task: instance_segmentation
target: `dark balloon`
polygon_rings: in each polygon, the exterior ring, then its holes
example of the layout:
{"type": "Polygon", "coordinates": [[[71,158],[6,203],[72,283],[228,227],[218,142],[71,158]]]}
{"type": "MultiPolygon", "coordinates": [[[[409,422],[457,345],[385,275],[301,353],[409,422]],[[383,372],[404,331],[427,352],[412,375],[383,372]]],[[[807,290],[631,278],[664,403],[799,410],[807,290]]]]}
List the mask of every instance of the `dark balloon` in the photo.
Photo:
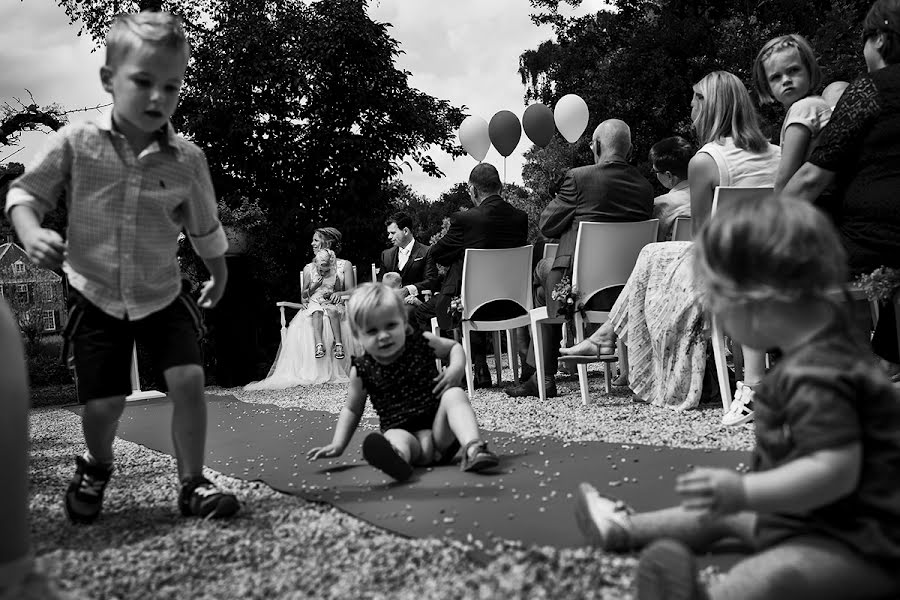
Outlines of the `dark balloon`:
{"type": "Polygon", "coordinates": [[[546,147],[550,142],[555,132],[554,116],[552,110],[542,103],[536,103],[531,105],[525,110],[522,120],[522,126],[527,137],[536,145],[540,147],[546,147]]]}
{"type": "Polygon", "coordinates": [[[521,125],[518,118],[515,114],[507,110],[503,110],[496,113],[491,119],[489,125],[489,134],[490,140],[501,156],[507,157],[516,149],[521,137],[521,125]]]}

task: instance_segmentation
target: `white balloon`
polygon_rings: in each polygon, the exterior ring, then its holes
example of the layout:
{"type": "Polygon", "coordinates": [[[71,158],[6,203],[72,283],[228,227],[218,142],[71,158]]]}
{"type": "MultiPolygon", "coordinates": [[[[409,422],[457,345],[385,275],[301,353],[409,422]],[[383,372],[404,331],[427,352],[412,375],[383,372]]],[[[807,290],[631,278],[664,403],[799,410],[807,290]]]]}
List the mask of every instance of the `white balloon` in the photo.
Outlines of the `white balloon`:
{"type": "Polygon", "coordinates": [[[480,162],[483,161],[490,147],[489,127],[487,121],[481,117],[470,115],[465,118],[461,124],[458,131],[458,136],[461,144],[468,154],[480,162]]]}
{"type": "Polygon", "coordinates": [[[575,94],[567,94],[558,101],[554,109],[554,120],[557,128],[565,139],[572,144],[577,141],[584,131],[588,123],[589,115],[587,104],[581,97],[575,94]]]}

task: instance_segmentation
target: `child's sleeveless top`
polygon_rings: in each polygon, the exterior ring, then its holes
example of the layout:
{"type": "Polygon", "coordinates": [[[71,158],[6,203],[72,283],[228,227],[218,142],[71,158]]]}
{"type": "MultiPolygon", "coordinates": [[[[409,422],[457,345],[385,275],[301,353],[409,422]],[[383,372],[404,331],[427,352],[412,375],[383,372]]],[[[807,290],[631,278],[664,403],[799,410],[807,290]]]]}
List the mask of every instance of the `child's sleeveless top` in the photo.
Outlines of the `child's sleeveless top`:
{"type": "Polygon", "coordinates": [[[406,334],[405,346],[401,355],[390,365],[381,364],[368,354],[352,357],[352,364],[356,370],[380,419],[380,424],[382,431],[395,428],[411,420],[435,414],[439,405],[439,399],[431,392],[435,384],[433,380],[437,373],[435,365],[435,353],[421,332],[406,334]]]}

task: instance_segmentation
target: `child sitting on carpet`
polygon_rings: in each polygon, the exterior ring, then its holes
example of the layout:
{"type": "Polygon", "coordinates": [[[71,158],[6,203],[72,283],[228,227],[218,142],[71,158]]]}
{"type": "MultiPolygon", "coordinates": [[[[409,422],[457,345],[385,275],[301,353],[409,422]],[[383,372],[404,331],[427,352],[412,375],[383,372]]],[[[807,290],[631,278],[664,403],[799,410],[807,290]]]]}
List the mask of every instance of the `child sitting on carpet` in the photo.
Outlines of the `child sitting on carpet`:
{"type": "Polygon", "coordinates": [[[652,543],[640,559],[637,578],[640,600],[675,598],[784,598],[833,599],[894,598],[900,591],[900,465],[900,397],[853,326],[841,297],[834,293],[846,283],[846,255],[836,231],[825,215],[806,202],[769,199],[743,202],[708,222],[695,245],[695,274],[708,306],[736,341],[761,350],[779,348],[784,355],[756,390],[756,446],[752,472],[744,474],[728,469],[695,469],[677,478],[676,490],[682,496],[682,506],[638,515],[586,484],[579,486],[576,504],[577,523],[592,544],[608,550],[631,550],[652,543]],[[706,591],[697,583],[692,551],[703,551],[725,537],[737,537],[754,552],[706,591]]]}
{"type": "Polygon", "coordinates": [[[207,422],[203,363],[199,340],[204,330],[200,307],[211,308],[222,298],[228,276],[224,255],[229,244],[217,216],[217,204],[205,155],[199,147],[176,134],[169,120],[176,108],[191,49],[179,18],[168,13],[147,11],[116,16],[107,37],[106,62],[99,72],[103,88],[113,96],[113,110],[93,122],[68,124],[53,135],[47,147],[11,186],[6,198],[6,211],[32,261],[43,267],[64,269],[69,285],[69,314],[63,343],[72,345],[79,399],[84,406],[82,421],[87,452],[75,458],[76,470],[63,499],[67,516],[75,523],[93,523],[101,513],[105,489],[114,471],[113,440],[131,387],[131,358],[135,341],[149,347],[157,374],[162,372],[173,407],[172,430],[180,488],[177,503],[182,516],[226,518],[240,510],[236,496],[220,490],[203,475],[207,422]],[[183,287],[177,258],[178,236],[184,231],[211,274],[197,301],[183,287]],[[66,240],[40,222],[64,196],[68,207],[66,240]]]}
{"type": "Polygon", "coordinates": [[[74,600],[76,596],[60,591],[50,578],[37,567],[30,541],[28,498],[28,459],[29,431],[28,414],[29,406],[27,369],[19,329],[5,301],[0,297],[0,400],[3,406],[3,417],[0,421],[0,453],[4,458],[4,467],[0,472],[0,512],[3,516],[0,520],[0,600],[74,600]]]}
{"type": "Polygon", "coordinates": [[[412,465],[449,464],[462,444],[462,471],[477,472],[496,467],[500,461],[481,438],[478,424],[466,394],[460,386],[465,366],[465,356],[461,345],[452,340],[414,331],[410,326],[402,299],[387,286],[377,283],[367,283],[357,288],[349,300],[347,308],[351,329],[365,350],[364,356],[352,358],[348,398],[341,412],[330,444],[310,450],[307,457],[313,459],[338,457],[343,453],[359,423],[368,396],[380,418],[381,433],[370,433],[363,441],[362,450],[365,461],[399,481],[404,481],[412,475],[412,465]],[[436,372],[435,358],[449,358],[449,365],[440,373],[436,372]]]}

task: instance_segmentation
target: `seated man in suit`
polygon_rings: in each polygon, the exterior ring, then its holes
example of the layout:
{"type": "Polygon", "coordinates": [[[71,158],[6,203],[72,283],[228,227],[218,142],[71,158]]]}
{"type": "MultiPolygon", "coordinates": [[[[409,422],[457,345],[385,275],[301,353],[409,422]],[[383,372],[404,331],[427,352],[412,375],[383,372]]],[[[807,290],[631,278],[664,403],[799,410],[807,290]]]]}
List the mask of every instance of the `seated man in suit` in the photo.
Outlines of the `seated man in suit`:
{"type": "MultiPolygon", "coordinates": [[[[542,282],[548,315],[556,316],[559,302],[552,300],[552,292],[563,276],[572,276],[577,233],[580,222],[632,222],[651,219],[654,199],[653,187],[627,159],[632,149],[630,127],[620,119],[609,119],[599,124],[591,137],[595,164],[575,168],[568,171],[554,198],[541,213],[539,225],[542,234],[550,238],[561,238],[554,261],[541,260],[535,270],[535,280],[542,282]]],[[[555,324],[544,334],[542,351],[547,397],[557,396],[555,377],[562,333],[561,328],[555,324]]],[[[540,395],[535,374],[521,384],[505,389],[509,396],[535,396],[540,395]]],[[[534,366],[533,350],[528,365],[534,366]]],[[[613,304],[614,298],[609,298],[609,306],[613,304]]]]}
{"type": "MultiPolygon", "coordinates": [[[[527,244],[528,219],[526,214],[501,198],[502,185],[497,169],[488,163],[480,163],[474,167],[470,174],[468,184],[469,192],[474,208],[457,212],[450,216],[450,226],[446,234],[431,247],[430,253],[436,263],[449,267],[439,294],[416,308],[416,321],[422,330],[429,331],[431,318],[435,315],[442,330],[452,329],[454,325],[450,310],[451,300],[461,294],[463,262],[466,248],[487,249],[520,247],[527,244]]],[[[491,380],[487,365],[484,335],[475,334],[471,338],[476,387],[491,387],[491,380]]],[[[479,310],[479,315],[486,320],[510,317],[509,308],[501,303],[492,303],[479,310]]]]}
{"type": "Polygon", "coordinates": [[[429,251],[430,247],[415,240],[411,230],[413,225],[412,219],[406,213],[398,212],[389,216],[385,222],[389,239],[394,247],[382,251],[380,273],[398,272],[403,282],[399,292],[402,297],[418,297],[422,290],[429,290],[433,292],[439,283],[437,267],[429,251]]]}

